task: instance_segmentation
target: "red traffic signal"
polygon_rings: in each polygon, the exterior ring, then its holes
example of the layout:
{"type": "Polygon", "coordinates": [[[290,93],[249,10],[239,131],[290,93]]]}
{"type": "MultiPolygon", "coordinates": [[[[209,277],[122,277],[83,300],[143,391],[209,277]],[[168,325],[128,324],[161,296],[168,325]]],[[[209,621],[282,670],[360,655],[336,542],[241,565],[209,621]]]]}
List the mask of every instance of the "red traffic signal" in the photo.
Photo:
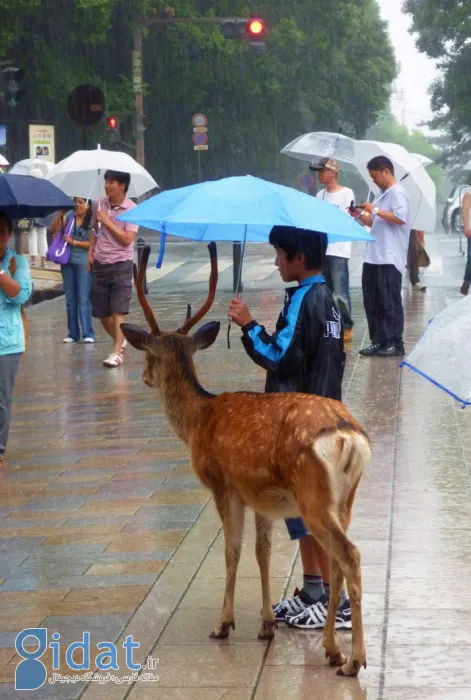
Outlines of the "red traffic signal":
{"type": "Polygon", "coordinates": [[[266,30],[265,24],[263,20],[259,18],[254,18],[249,21],[247,29],[250,37],[258,38],[262,38],[265,34],[266,30]]]}
{"type": "Polygon", "coordinates": [[[119,124],[117,117],[113,116],[111,116],[107,118],[107,127],[110,129],[115,130],[118,128],[119,124]]]}

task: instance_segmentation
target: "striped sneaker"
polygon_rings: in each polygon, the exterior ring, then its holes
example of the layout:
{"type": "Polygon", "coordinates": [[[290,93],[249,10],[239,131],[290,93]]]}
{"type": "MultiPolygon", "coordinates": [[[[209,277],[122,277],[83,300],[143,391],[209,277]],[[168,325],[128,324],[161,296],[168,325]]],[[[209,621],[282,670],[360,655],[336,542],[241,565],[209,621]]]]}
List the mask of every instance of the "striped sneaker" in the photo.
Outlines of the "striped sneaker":
{"type": "Polygon", "coordinates": [[[273,611],[275,615],[275,619],[279,622],[284,622],[287,616],[296,616],[304,611],[304,610],[313,605],[312,599],[305,593],[296,588],[293,597],[282,600],[277,604],[273,606],[273,611]]]}
{"type": "MultiPolygon", "coordinates": [[[[286,616],[285,621],[288,626],[295,628],[312,630],[324,628],[326,623],[329,600],[325,596],[315,604],[308,607],[303,611],[293,616],[286,616]]],[[[352,628],[351,621],[351,616],[350,603],[347,599],[342,606],[337,610],[335,628],[338,630],[347,630],[352,628]]]]}

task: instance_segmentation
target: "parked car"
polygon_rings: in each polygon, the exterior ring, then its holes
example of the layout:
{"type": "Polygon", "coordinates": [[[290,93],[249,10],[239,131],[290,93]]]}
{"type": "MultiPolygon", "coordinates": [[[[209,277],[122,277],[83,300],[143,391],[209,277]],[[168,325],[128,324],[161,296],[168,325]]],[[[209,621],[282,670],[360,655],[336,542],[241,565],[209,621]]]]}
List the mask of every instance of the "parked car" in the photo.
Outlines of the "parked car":
{"type": "Polygon", "coordinates": [[[443,210],[442,219],[442,224],[446,233],[454,233],[458,234],[463,231],[461,215],[461,206],[463,197],[465,193],[465,189],[470,186],[466,184],[459,184],[452,189],[443,210]]]}

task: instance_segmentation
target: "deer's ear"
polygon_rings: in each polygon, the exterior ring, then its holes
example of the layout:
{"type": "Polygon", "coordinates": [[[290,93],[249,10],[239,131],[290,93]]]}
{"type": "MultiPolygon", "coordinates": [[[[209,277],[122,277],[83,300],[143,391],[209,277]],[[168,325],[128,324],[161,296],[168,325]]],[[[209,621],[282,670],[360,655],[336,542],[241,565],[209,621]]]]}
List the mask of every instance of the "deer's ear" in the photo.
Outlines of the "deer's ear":
{"type": "Polygon", "coordinates": [[[120,327],[126,340],[135,348],[142,351],[146,351],[155,341],[155,337],[145,330],[132,324],[124,323],[120,325],[120,327]]]}
{"type": "Polygon", "coordinates": [[[211,346],[215,341],[218,335],[220,328],[220,322],[209,322],[204,325],[194,333],[193,338],[195,345],[196,350],[205,349],[211,346]]]}

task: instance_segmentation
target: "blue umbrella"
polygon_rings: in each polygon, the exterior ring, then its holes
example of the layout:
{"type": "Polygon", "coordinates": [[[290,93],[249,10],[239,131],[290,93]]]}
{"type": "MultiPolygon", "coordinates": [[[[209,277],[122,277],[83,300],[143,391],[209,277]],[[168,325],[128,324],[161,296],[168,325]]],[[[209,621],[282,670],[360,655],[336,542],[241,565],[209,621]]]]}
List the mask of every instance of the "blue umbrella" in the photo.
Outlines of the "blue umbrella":
{"type": "Polygon", "coordinates": [[[211,181],[182,188],[166,191],[151,198],[116,219],[133,223],[161,232],[162,240],[158,266],[162,261],[166,234],[201,241],[226,241],[267,242],[272,228],[276,225],[312,230],[326,234],[329,242],[374,240],[361,225],[329,203],[296,190],[251,176],[243,176],[211,181]]]}
{"type": "Polygon", "coordinates": [[[75,206],[73,201],[58,188],[47,180],[30,176],[6,174],[8,175],[0,175],[0,209],[6,212],[13,219],[29,218],[30,219],[42,217],[61,209],[69,210],[75,206]]]}

